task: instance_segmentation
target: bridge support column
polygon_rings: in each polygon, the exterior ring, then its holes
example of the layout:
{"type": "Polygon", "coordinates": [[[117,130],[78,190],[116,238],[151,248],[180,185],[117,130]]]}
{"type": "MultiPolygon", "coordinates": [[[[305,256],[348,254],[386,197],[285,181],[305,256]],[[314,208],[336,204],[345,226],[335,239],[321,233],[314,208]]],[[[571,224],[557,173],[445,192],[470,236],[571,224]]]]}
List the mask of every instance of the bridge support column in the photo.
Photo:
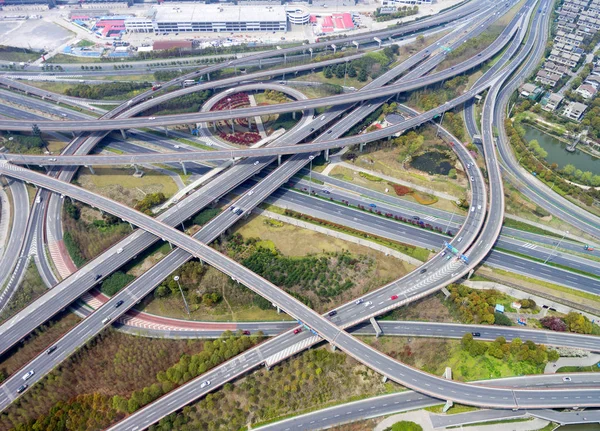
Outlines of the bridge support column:
{"type": "Polygon", "coordinates": [[[71,132],[73,138],[77,137],[76,136],[76,133],[75,132],[71,132]]]}
{"type": "Polygon", "coordinates": [[[380,326],[373,316],[370,319],[370,323],[371,323],[376,333],[376,337],[378,338],[383,332],[380,326]]]}
{"type": "Polygon", "coordinates": [[[165,126],[164,127],[165,136],[167,137],[169,136],[168,132],[168,128],[169,127],[165,126]]]}
{"type": "Polygon", "coordinates": [[[448,410],[453,406],[453,402],[449,400],[447,400],[445,406],[444,404],[443,410],[444,414],[448,410]]]}
{"type": "Polygon", "coordinates": [[[280,166],[282,162],[282,155],[280,155],[282,154],[278,155],[278,166],[280,166]]]}
{"type": "Polygon", "coordinates": [[[265,363],[265,369],[268,371],[270,371],[270,367],[266,361],[265,363]]]}
{"type": "Polygon", "coordinates": [[[324,158],[326,162],[329,162],[329,149],[326,149],[324,152],[324,158]]]}
{"type": "Polygon", "coordinates": [[[133,232],[134,228],[132,224],[131,223],[130,221],[129,223],[130,227],[133,232]]]}
{"type": "Polygon", "coordinates": [[[337,350],[336,346],[334,344],[330,344],[331,351],[334,352],[337,350]]]}
{"type": "Polygon", "coordinates": [[[387,376],[383,376],[383,380],[382,378],[383,383],[386,383],[388,381],[388,377],[387,376]]]}
{"type": "Polygon", "coordinates": [[[293,110],[292,115],[293,120],[297,119],[296,118],[296,112],[294,111],[293,110]]]}
{"type": "Polygon", "coordinates": [[[134,175],[136,176],[140,176],[144,173],[140,170],[139,170],[136,164],[131,165],[134,167],[135,171],[134,175]]]}
{"type": "Polygon", "coordinates": [[[180,164],[184,173],[184,175],[187,175],[187,170],[184,162],[180,162],[180,164]]]}
{"type": "Polygon", "coordinates": [[[127,139],[127,135],[125,129],[121,129],[120,131],[123,139],[127,139]]]}
{"type": "Polygon", "coordinates": [[[262,62],[260,58],[259,61],[259,69],[262,69],[262,62]]]}
{"type": "Polygon", "coordinates": [[[173,248],[173,246],[171,242],[169,242],[170,249],[172,250],[173,248]]]}
{"type": "Polygon", "coordinates": [[[217,129],[217,123],[215,120],[213,123],[213,129],[216,133],[217,129]]]}
{"type": "Polygon", "coordinates": [[[95,175],[95,172],[92,166],[91,165],[87,165],[84,167],[87,167],[90,171],[92,175],[95,175]]]}
{"type": "Polygon", "coordinates": [[[207,73],[207,80],[210,81],[210,73],[207,73]]]}
{"type": "Polygon", "coordinates": [[[281,310],[279,306],[276,306],[277,314],[280,314],[281,312],[281,310]]]}
{"type": "Polygon", "coordinates": [[[365,144],[366,143],[360,143],[359,146],[359,151],[362,152],[363,152],[365,144]]]}
{"type": "Polygon", "coordinates": [[[471,269],[468,274],[467,279],[468,280],[470,279],[474,272],[474,269],[471,269]]]}

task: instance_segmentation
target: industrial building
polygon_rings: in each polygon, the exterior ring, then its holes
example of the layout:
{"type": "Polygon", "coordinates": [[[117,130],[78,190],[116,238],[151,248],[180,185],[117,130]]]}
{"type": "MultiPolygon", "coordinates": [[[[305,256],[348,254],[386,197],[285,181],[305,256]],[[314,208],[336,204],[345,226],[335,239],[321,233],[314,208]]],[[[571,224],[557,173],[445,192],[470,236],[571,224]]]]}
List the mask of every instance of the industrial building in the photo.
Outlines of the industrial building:
{"type": "Polygon", "coordinates": [[[149,14],[144,18],[136,17],[125,20],[125,27],[127,31],[140,32],[147,32],[151,28],[156,33],[205,32],[270,32],[274,31],[283,32],[287,31],[287,16],[284,6],[231,6],[200,4],[180,4],[176,6],[163,4],[152,8],[149,14]]]}

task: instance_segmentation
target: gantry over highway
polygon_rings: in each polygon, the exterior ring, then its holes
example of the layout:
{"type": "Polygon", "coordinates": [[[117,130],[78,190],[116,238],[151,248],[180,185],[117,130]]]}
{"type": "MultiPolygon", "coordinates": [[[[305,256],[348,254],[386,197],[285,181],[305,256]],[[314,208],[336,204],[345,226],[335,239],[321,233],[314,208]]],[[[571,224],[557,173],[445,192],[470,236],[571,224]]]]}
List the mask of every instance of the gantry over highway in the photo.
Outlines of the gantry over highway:
{"type": "MultiPolygon", "coordinates": [[[[480,171],[472,178],[473,204],[482,206],[485,210],[468,216],[461,234],[464,239],[462,250],[469,258],[468,263],[444,260],[439,254],[428,263],[428,275],[415,272],[371,294],[376,309],[371,310],[352,302],[338,308],[337,317],[331,318],[319,315],[272,284],[207,246],[196,238],[191,238],[160,219],[153,219],[116,202],[98,196],[60,180],[19,167],[13,155],[0,162],[0,173],[34,184],[63,196],[68,196],[127,220],[148,234],[137,233],[137,239],[144,235],[165,240],[178,247],[178,261],[182,263],[192,255],[210,264],[267,299],[314,330],[317,335],[307,337],[300,347],[290,331],[245,353],[228,364],[229,371],[219,367],[202,376],[202,380],[209,378],[214,382],[210,388],[199,388],[200,379],[196,379],[116,425],[113,429],[137,429],[145,427],[227,381],[260,364],[271,364],[324,339],[380,373],[402,384],[434,397],[473,405],[502,408],[535,408],[579,406],[599,406],[600,388],[550,390],[542,391],[479,386],[446,381],[406,366],[374,350],[348,334],[345,330],[369,318],[429,294],[443,286],[462,277],[487,255],[500,232],[504,208],[502,185],[492,137],[492,116],[497,108],[498,95],[503,84],[527,58],[539,58],[545,44],[544,30],[549,22],[542,12],[550,2],[544,1],[536,14],[531,0],[512,24],[487,54],[492,55],[513,40],[507,51],[508,58],[517,55],[506,69],[493,71],[482,83],[445,105],[385,130],[379,137],[385,137],[426,122],[443,112],[464,102],[483,90],[489,89],[484,108],[484,144],[489,182],[489,208],[483,178],[480,171]],[[399,294],[401,299],[394,303],[389,302],[390,293],[399,294]],[[531,29],[526,39],[527,23],[533,13],[531,29]]],[[[312,144],[267,147],[256,153],[245,153],[241,150],[232,151],[221,158],[250,157],[263,157],[254,163],[240,162],[238,166],[249,166],[248,173],[256,172],[276,155],[295,154],[254,188],[238,200],[247,210],[267,197],[286,179],[305,165],[313,154],[327,149],[379,139],[372,135],[367,138],[318,139],[312,144]]],[[[100,318],[106,316],[113,321],[121,312],[114,309],[115,297],[84,322],[89,325],[85,337],[101,329],[100,318]]],[[[224,226],[236,220],[228,211],[214,224],[207,225],[207,240],[219,234],[224,226]]],[[[350,96],[345,102],[320,99],[318,106],[339,105],[345,106],[361,100],[371,99],[371,95],[378,90],[369,88],[369,97],[350,96]]],[[[387,97],[404,90],[401,83],[392,85],[372,99],[387,97]]],[[[10,394],[1,400],[3,407],[14,398],[14,385],[9,381],[4,392],[10,394]]],[[[470,69],[482,61],[476,59],[464,69],[458,68],[445,76],[450,77],[470,69]]],[[[184,155],[176,153],[174,161],[192,160],[190,152],[184,155]]],[[[8,328],[25,323],[16,318],[8,322],[8,328]]],[[[134,155],[141,158],[120,163],[141,163],[142,158],[151,155],[134,155]]],[[[70,164],[58,156],[55,165],[70,164]]],[[[117,128],[137,127],[136,119],[131,119],[130,126],[117,128]]],[[[233,111],[229,118],[247,115],[233,111]]],[[[142,296],[132,296],[129,307],[142,296]]],[[[124,253],[116,256],[117,261],[128,257],[124,253]]],[[[167,154],[154,162],[169,160],[167,154]]],[[[233,178],[225,187],[236,186],[233,178]]],[[[94,273],[83,274],[91,280],[94,273]]],[[[107,130],[105,123],[97,130],[107,130]]],[[[359,108],[355,112],[370,112],[359,108]]],[[[122,294],[133,294],[130,289],[122,294]]],[[[329,115],[334,118],[334,109],[329,115]]],[[[290,107],[283,107],[281,113],[290,107]]]]}

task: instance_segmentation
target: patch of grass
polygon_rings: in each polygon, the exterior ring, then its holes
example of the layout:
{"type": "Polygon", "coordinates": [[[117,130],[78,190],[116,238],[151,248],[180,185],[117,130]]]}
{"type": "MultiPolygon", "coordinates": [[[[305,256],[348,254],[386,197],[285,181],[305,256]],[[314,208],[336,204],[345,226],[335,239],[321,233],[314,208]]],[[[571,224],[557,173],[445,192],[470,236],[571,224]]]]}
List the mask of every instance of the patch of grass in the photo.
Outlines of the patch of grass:
{"type": "MultiPolygon", "coordinates": [[[[476,407],[459,404],[455,404],[444,414],[457,414],[470,412],[480,410],[476,407]]],[[[444,403],[439,405],[430,407],[426,407],[423,409],[435,413],[443,413],[444,403]]]]}
{"type": "Polygon", "coordinates": [[[0,322],[4,322],[10,318],[23,308],[45,293],[47,290],[46,286],[40,276],[34,261],[31,259],[28,265],[23,279],[10,301],[0,315],[0,322]]]}
{"type": "Polygon", "coordinates": [[[77,64],[96,63],[100,63],[104,61],[99,58],[89,57],[82,57],[64,54],[62,53],[57,53],[46,61],[46,63],[63,64],[77,64]]]}
{"type": "Polygon", "coordinates": [[[49,347],[57,339],[81,321],[80,317],[68,311],[57,315],[51,320],[36,329],[25,339],[3,355],[0,362],[0,377],[0,381],[11,375],[31,360],[41,352],[49,347]]]}
{"type": "Polygon", "coordinates": [[[436,294],[423,298],[411,303],[410,305],[394,309],[383,317],[382,320],[390,320],[394,321],[398,320],[440,322],[457,322],[458,320],[453,317],[445,303],[444,295],[440,292],[436,294]]]}
{"type": "MultiPolygon", "coordinates": [[[[36,60],[40,57],[40,53],[32,51],[27,49],[10,46],[6,46],[0,45],[0,60],[9,62],[13,62],[18,63],[23,62],[27,63],[27,62],[36,60]]],[[[16,70],[20,70],[20,66],[17,63],[16,70]]]]}
{"type": "Polygon", "coordinates": [[[357,89],[363,88],[366,84],[372,80],[370,77],[364,83],[355,78],[346,77],[346,79],[342,78],[337,78],[334,74],[334,76],[330,78],[326,78],[323,71],[319,72],[311,73],[303,75],[290,81],[313,81],[341,86],[354,87],[357,89]]]}
{"type": "Polygon", "coordinates": [[[68,89],[74,88],[78,84],[72,83],[57,82],[47,81],[27,81],[28,85],[32,85],[32,86],[46,90],[52,92],[64,95],[68,89]]]}
{"type": "Polygon", "coordinates": [[[589,366],[565,366],[560,368],[555,372],[560,373],[585,372],[600,372],[600,366],[599,368],[597,364],[589,366]]]}
{"type": "Polygon", "coordinates": [[[85,39],[81,39],[75,46],[77,47],[81,47],[82,48],[94,46],[96,45],[96,43],[85,39]]]}
{"type": "Polygon", "coordinates": [[[168,198],[175,194],[178,190],[177,186],[171,177],[156,172],[152,170],[144,171],[144,176],[140,178],[133,177],[134,168],[104,167],[99,166],[94,168],[96,174],[92,175],[88,168],[83,168],[79,170],[76,182],[86,189],[133,207],[136,203],[144,198],[147,194],[158,193],[162,193],[168,198]]]}
{"type": "Polygon", "coordinates": [[[562,236],[546,230],[529,224],[518,220],[515,220],[511,218],[505,217],[504,219],[503,226],[520,230],[532,233],[553,237],[557,238],[561,238],[562,236]]]}

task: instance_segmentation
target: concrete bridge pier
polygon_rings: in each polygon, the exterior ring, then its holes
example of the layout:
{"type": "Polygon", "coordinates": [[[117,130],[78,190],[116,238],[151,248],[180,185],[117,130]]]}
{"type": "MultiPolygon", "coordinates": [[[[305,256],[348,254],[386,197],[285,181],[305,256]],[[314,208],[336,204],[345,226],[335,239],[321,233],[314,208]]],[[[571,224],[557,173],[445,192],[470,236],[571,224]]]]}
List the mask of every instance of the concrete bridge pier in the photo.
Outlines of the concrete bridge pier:
{"type": "Polygon", "coordinates": [[[213,131],[215,131],[216,133],[217,129],[217,122],[215,121],[211,124],[213,124],[213,131]]]}
{"type": "Polygon", "coordinates": [[[164,127],[165,136],[167,137],[169,136],[168,132],[168,128],[169,127],[165,126],[164,127]]]}
{"type": "Polygon", "coordinates": [[[127,139],[127,135],[125,129],[121,129],[120,131],[123,139],[127,139]]]}
{"type": "Polygon", "coordinates": [[[331,350],[333,352],[335,352],[337,349],[335,345],[334,344],[330,344],[331,350]]]}
{"type": "Polygon", "coordinates": [[[378,338],[383,332],[380,326],[373,316],[370,319],[370,323],[371,323],[376,333],[376,337],[378,338]]]}
{"type": "Polygon", "coordinates": [[[329,149],[326,149],[324,152],[324,158],[326,162],[329,162],[329,149]]]}
{"type": "Polygon", "coordinates": [[[292,115],[293,120],[296,120],[296,111],[294,111],[293,110],[292,115]]]}
{"type": "Polygon", "coordinates": [[[364,150],[365,143],[360,143],[359,146],[359,151],[361,152],[365,151],[364,150]]]}
{"type": "Polygon", "coordinates": [[[180,164],[184,173],[184,175],[187,175],[187,170],[184,162],[182,162],[184,161],[180,162],[180,164]]]}
{"type": "Polygon", "coordinates": [[[92,166],[90,165],[84,165],[85,167],[89,169],[92,175],[95,175],[95,172],[92,166]]]}
{"type": "Polygon", "coordinates": [[[278,155],[278,166],[280,166],[282,162],[282,155],[280,155],[282,154],[278,155]]]}

